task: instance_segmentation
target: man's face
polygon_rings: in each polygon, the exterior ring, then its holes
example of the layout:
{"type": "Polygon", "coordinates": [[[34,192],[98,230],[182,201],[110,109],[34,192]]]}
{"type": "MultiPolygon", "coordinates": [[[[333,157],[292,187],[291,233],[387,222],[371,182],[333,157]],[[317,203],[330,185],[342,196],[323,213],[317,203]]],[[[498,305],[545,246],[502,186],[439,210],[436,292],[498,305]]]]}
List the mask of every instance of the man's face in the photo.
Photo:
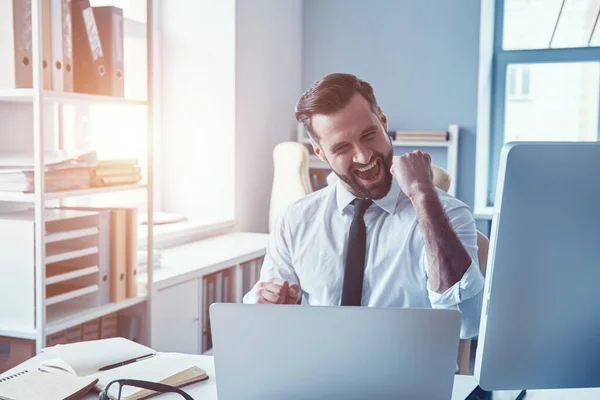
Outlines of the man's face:
{"type": "Polygon", "coordinates": [[[391,168],[393,156],[393,148],[387,133],[387,118],[381,113],[381,120],[373,113],[367,100],[357,92],[345,108],[331,115],[315,114],[312,118],[312,127],[320,142],[313,146],[316,154],[323,160],[327,162],[349,191],[358,197],[377,199],[384,197],[389,191],[392,181],[391,168]]]}

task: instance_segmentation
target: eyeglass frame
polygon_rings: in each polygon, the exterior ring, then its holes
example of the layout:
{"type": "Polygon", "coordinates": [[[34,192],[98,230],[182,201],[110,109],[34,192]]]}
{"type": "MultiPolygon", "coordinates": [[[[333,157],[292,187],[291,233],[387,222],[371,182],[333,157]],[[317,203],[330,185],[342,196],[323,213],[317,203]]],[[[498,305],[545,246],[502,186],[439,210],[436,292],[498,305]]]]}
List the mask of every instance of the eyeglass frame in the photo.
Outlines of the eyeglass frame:
{"type": "Polygon", "coordinates": [[[109,387],[115,383],[119,385],[119,391],[117,399],[120,400],[123,386],[131,386],[154,391],[160,393],[167,393],[171,392],[180,394],[185,400],[194,400],[191,396],[179,388],[169,385],[154,382],[131,379],[118,379],[110,382],[99,394],[99,400],[110,400],[108,393],[109,387]]]}

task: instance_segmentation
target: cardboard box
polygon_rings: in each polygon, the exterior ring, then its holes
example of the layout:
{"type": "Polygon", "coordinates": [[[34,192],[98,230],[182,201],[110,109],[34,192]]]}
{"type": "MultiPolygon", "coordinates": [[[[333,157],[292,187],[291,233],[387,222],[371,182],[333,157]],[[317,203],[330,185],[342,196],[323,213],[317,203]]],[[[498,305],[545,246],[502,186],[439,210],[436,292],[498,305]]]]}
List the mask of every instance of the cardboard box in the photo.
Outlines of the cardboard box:
{"type": "Polygon", "coordinates": [[[46,341],[46,347],[51,347],[60,344],[66,344],[67,342],[67,331],[61,331],[51,335],[47,336],[46,341]]]}
{"type": "Polygon", "coordinates": [[[118,314],[114,313],[101,317],[100,322],[100,338],[103,339],[108,338],[112,338],[117,336],[117,315],[118,314]]]}
{"type": "Polygon", "coordinates": [[[81,342],[83,339],[83,325],[77,325],[66,330],[66,335],[67,343],[74,343],[81,342]]]}
{"type": "Polygon", "coordinates": [[[85,341],[92,340],[96,340],[100,339],[100,323],[99,319],[95,319],[82,324],[82,340],[85,341]]]}
{"type": "Polygon", "coordinates": [[[35,355],[35,341],[8,337],[0,336],[0,374],[10,369],[31,358],[35,355]]]}

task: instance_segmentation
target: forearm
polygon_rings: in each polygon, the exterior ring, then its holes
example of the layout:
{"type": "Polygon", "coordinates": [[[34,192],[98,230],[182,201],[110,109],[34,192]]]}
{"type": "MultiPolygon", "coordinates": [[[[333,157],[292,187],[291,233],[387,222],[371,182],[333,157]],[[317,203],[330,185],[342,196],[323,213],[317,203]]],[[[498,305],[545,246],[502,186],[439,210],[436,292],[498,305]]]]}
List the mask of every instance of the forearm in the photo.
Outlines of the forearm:
{"type": "Polygon", "coordinates": [[[430,289],[438,293],[442,293],[460,281],[462,277],[472,262],[471,258],[453,229],[435,190],[431,188],[417,192],[419,193],[411,198],[423,237],[428,264],[428,276],[430,289]]]}

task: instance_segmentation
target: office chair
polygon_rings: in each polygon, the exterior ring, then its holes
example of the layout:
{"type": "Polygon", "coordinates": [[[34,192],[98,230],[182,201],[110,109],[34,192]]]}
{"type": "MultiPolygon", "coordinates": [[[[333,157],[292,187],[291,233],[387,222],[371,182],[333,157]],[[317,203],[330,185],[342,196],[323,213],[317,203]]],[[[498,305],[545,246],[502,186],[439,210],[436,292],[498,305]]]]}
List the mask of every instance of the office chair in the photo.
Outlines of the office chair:
{"type": "Polygon", "coordinates": [[[296,142],[284,142],[279,144],[275,147],[273,152],[274,172],[270,201],[269,220],[269,232],[271,232],[278,217],[283,214],[288,206],[295,201],[305,196],[313,191],[309,175],[309,153],[305,145],[296,142]]]}

